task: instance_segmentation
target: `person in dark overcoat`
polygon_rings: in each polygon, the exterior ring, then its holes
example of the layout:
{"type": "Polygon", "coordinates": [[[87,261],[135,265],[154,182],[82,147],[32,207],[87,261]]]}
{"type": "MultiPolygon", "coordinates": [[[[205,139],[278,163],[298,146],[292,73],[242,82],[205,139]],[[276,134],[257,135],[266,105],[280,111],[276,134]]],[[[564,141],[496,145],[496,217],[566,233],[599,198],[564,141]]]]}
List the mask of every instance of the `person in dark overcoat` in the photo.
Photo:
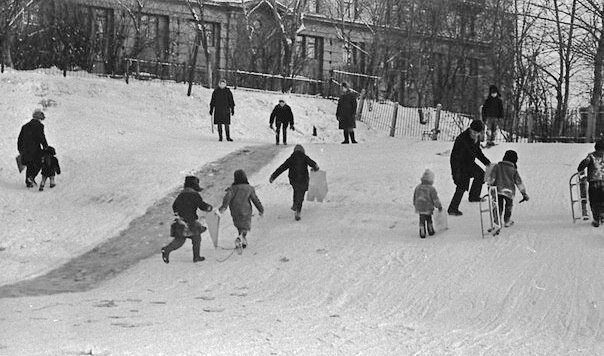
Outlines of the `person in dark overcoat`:
{"type": "Polygon", "coordinates": [[[202,189],[199,185],[199,178],[192,176],[186,176],[183,191],[179,194],[173,203],[172,207],[177,219],[184,223],[185,228],[177,234],[175,234],[173,241],[161,249],[162,258],[165,263],[169,263],[169,254],[183,245],[188,237],[192,240],[193,258],[193,262],[200,262],[206,259],[200,255],[201,234],[207,229],[198,221],[197,209],[208,212],[212,211],[213,207],[209,204],[205,203],[200,194],[202,189]]]}
{"type": "Polygon", "coordinates": [[[453,180],[456,186],[456,190],[448,208],[448,214],[458,216],[463,214],[459,208],[464,192],[469,189],[469,202],[479,202],[481,198],[481,192],[484,181],[484,170],[474,162],[477,158],[487,167],[490,163],[489,159],[483,154],[480,144],[480,135],[484,129],[484,124],[481,120],[476,120],[471,123],[470,127],[458,136],[455,141],[450,157],[450,162],[453,180]],[[473,180],[471,188],[470,187],[470,180],[473,180]]]}
{"type": "Polygon", "coordinates": [[[32,120],[22,126],[18,139],[17,146],[23,165],[27,166],[26,175],[26,185],[29,189],[36,184],[35,179],[41,169],[42,159],[42,150],[49,146],[48,145],[44,131],[44,126],[42,122],[45,118],[45,114],[40,109],[36,109],[32,116],[32,120]]]}
{"type": "Polygon", "coordinates": [[[339,129],[343,130],[344,138],[343,144],[351,143],[356,144],[354,129],[356,128],[356,120],[355,122],[357,107],[357,101],[355,96],[346,83],[342,83],[342,94],[338,101],[336,116],[339,123],[339,129]]]}
{"type": "Polygon", "coordinates": [[[308,167],[311,167],[313,171],[318,171],[319,167],[316,162],[306,155],[304,148],[300,145],[296,145],[292,154],[282,165],[278,167],[270,177],[268,182],[272,183],[281,173],[288,169],[288,175],[289,181],[293,188],[293,204],[291,209],[295,211],[295,219],[300,220],[300,216],[305,194],[308,189],[309,183],[309,178],[308,167]]]}
{"type": "Polygon", "coordinates": [[[287,129],[290,125],[291,130],[295,130],[294,125],[294,118],[293,113],[290,106],[286,104],[282,98],[272,111],[269,121],[270,128],[274,130],[276,134],[276,144],[279,145],[280,134],[281,128],[283,135],[283,144],[286,145],[287,143],[287,129]],[[273,125],[274,123],[276,126],[276,131],[273,125]]]}
{"type": "Polygon", "coordinates": [[[487,146],[493,146],[496,136],[496,131],[500,122],[503,120],[504,112],[503,108],[503,104],[498,88],[494,85],[489,86],[489,94],[484,103],[482,107],[482,117],[485,124],[489,129],[490,134],[487,140],[487,146]]]}
{"type": "Polygon", "coordinates": [[[227,141],[233,141],[230,136],[230,130],[231,116],[234,115],[234,111],[235,105],[232,93],[228,87],[225,79],[221,79],[218,88],[215,89],[212,94],[210,104],[210,115],[213,115],[213,124],[218,126],[219,141],[223,141],[223,125],[224,127],[227,141]]]}

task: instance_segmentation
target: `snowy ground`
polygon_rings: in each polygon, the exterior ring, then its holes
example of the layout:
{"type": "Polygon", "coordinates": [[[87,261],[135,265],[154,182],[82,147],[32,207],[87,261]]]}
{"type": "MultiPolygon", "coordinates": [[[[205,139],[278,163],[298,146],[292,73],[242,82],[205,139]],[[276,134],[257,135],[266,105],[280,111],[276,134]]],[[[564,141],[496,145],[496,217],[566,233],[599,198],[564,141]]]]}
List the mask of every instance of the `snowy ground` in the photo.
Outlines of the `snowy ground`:
{"type": "Polygon", "coordinates": [[[217,143],[216,134],[211,135],[208,103],[212,91],[195,86],[192,97],[185,97],[186,85],[131,81],[130,85],[111,79],[62,77],[42,74],[10,71],[0,75],[0,133],[0,224],[3,228],[0,234],[0,285],[39,275],[115,235],[135,217],[144,213],[148,206],[181,184],[186,173],[199,169],[202,165],[246,145],[273,141],[273,134],[268,127],[268,115],[279,98],[284,97],[290,104],[296,116],[296,128],[306,135],[290,131],[290,143],[304,142],[339,141],[340,136],[334,116],[336,103],[326,100],[257,92],[235,91],[236,111],[232,128],[233,143],[217,143]],[[24,189],[24,174],[18,175],[15,165],[16,142],[20,126],[29,120],[33,111],[43,100],[57,103],[47,109],[46,132],[49,143],[56,148],[63,172],[57,179],[57,187],[42,193],[24,189]],[[319,138],[310,136],[314,124],[319,130],[319,138]]]}
{"type": "MultiPolygon", "coordinates": [[[[306,146],[309,154],[327,172],[330,189],[327,203],[305,203],[302,222],[295,222],[289,209],[291,192],[285,175],[269,186],[267,178],[289,151],[250,178],[267,210],[264,218],[255,217],[247,251],[220,264],[214,259],[225,257],[228,251],[214,251],[206,236],[201,246],[207,262],[191,264],[189,246],[173,253],[170,265],[165,265],[157,254],[91,292],[0,300],[0,353],[8,355],[243,355],[247,354],[304,355],[604,355],[604,230],[591,228],[588,223],[571,224],[567,183],[580,158],[591,150],[591,145],[500,144],[485,153],[496,162],[507,148],[519,151],[519,167],[532,200],[514,208],[515,227],[503,230],[500,236],[481,239],[478,206],[464,201],[461,206],[464,216],[449,219],[450,230],[422,241],[417,237],[417,218],[411,204],[412,191],[425,168],[433,168],[440,197],[447,205],[454,189],[450,182],[447,151],[452,143],[373,138],[360,145],[318,144],[306,146]]],[[[221,245],[228,246],[235,233],[227,214],[221,232],[221,245]]]]}

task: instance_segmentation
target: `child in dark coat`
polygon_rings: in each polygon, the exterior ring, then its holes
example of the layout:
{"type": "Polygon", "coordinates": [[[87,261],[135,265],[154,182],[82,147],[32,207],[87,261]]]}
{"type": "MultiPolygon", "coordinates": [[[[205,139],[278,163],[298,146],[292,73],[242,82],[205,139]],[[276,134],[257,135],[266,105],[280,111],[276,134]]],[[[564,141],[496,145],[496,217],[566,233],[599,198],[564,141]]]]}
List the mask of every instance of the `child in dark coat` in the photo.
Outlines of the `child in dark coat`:
{"type": "Polygon", "coordinates": [[[511,227],[514,223],[511,219],[513,204],[513,200],[517,186],[523,197],[521,203],[529,200],[526,189],[518,172],[517,167],[518,156],[516,152],[508,149],[505,153],[502,161],[489,168],[489,173],[487,179],[489,185],[497,187],[498,203],[500,214],[503,214],[504,227],[511,227]]]}
{"type": "Polygon", "coordinates": [[[212,206],[204,202],[200,194],[202,189],[199,185],[199,179],[194,176],[186,176],[183,191],[178,195],[172,206],[174,213],[177,217],[177,220],[182,220],[185,225],[184,229],[177,231],[172,235],[176,235],[171,243],[161,249],[163,262],[169,263],[169,254],[183,245],[188,237],[192,240],[193,254],[193,262],[199,262],[206,259],[200,256],[200,251],[201,235],[206,229],[198,220],[197,209],[208,212],[212,210],[212,206]]]}
{"type": "Polygon", "coordinates": [[[436,190],[433,185],[435,180],[434,173],[427,168],[421,178],[421,183],[415,188],[413,200],[416,213],[419,213],[419,230],[420,238],[426,238],[426,230],[431,237],[435,233],[433,225],[432,216],[435,207],[440,211],[442,211],[442,205],[440,201],[436,190]]]}
{"type": "Polygon", "coordinates": [[[43,191],[47,178],[50,178],[50,188],[54,188],[56,186],[55,181],[55,175],[60,175],[61,171],[58,160],[56,157],[56,153],[55,149],[51,146],[47,146],[42,153],[42,166],[41,170],[42,174],[42,178],[41,183],[39,187],[39,191],[43,191]]]}
{"type": "Polygon", "coordinates": [[[595,145],[595,151],[588,154],[586,158],[582,160],[578,167],[578,171],[581,172],[587,168],[588,172],[587,179],[589,183],[588,194],[593,218],[592,225],[595,227],[599,227],[600,223],[604,221],[604,140],[598,140],[595,145]]]}
{"type": "Polygon", "coordinates": [[[308,189],[309,179],[308,167],[311,167],[313,171],[318,171],[319,167],[316,162],[307,156],[304,149],[301,145],[296,145],[292,154],[281,166],[276,169],[269,179],[270,184],[282,173],[286,170],[289,170],[288,177],[289,177],[289,181],[293,188],[293,204],[291,209],[295,211],[295,220],[301,220],[300,216],[305,194],[308,189]]]}
{"type": "Polygon", "coordinates": [[[247,245],[246,235],[251,229],[252,207],[252,202],[262,217],[264,211],[263,207],[256,194],[254,189],[249,183],[246,175],[243,170],[238,170],[234,172],[234,182],[226,191],[222,205],[219,209],[219,213],[223,213],[228,206],[232,217],[234,226],[237,228],[239,236],[236,238],[235,245],[240,246],[245,249],[247,245]]]}

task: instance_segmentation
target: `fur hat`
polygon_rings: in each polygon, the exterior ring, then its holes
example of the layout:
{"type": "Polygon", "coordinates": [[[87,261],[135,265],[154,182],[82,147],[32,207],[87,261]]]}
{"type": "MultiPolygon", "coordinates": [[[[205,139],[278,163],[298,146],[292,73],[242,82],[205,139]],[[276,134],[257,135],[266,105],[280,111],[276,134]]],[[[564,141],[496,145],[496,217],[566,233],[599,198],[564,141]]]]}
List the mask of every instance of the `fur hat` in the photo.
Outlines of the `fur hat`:
{"type": "Polygon", "coordinates": [[[234,181],[233,185],[244,184],[249,184],[246,174],[243,170],[239,169],[234,172],[234,181]]]}
{"type": "Polygon", "coordinates": [[[518,156],[516,151],[512,150],[507,150],[504,155],[503,160],[504,161],[506,161],[516,164],[518,160],[518,156]]]}
{"type": "Polygon", "coordinates": [[[474,120],[470,125],[470,129],[477,132],[481,132],[483,131],[485,127],[483,122],[480,120],[474,120]]]}
{"type": "Polygon", "coordinates": [[[493,85],[490,85],[489,90],[489,94],[496,93],[499,95],[500,94],[498,89],[497,86],[493,85]]]}
{"type": "Polygon", "coordinates": [[[191,188],[198,192],[202,191],[202,189],[199,185],[199,178],[195,176],[188,176],[185,178],[184,187],[185,188],[191,188]]]}
{"type": "Polygon", "coordinates": [[[596,151],[600,151],[604,150],[604,139],[600,139],[596,141],[595,145],[595,149],[596,151]]]}
{"type": "Polygon", "coordinates": [[[44,153],[45,152],[53,156],[57,155],[56,154],[56,150],[52,146],[48,146],[44,149],[44,153]]]}
{"type": "Polygon", "coordinates": [[[305,154],[305,150],[302,145],[298,144],[294,147],[294,153],[297,152],[301,152],[301,153],[305,154]]]}
{"type": "Polygon", "coordinates": [[[33,119],[42,120],[46,119],[45,118],[45,115],[41,109],[36,109],[33,113],[32,115],[33,119]]]}
{"type": "Polygon", "coordinates": [[[434,173],[429,169],[426,169],[423,174],[421,178],[421,182],[425,184],[430,184],[430,185],[434,183],[435,177],[434,173]]]}

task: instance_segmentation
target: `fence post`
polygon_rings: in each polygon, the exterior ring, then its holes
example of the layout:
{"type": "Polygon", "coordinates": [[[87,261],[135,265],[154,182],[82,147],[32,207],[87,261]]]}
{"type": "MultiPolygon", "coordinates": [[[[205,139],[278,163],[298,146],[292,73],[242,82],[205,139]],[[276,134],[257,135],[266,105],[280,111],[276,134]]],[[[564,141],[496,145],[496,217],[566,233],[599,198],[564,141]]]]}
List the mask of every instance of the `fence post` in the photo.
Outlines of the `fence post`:
{"type": "Polygon", "coordinates": [[[393,112],[392,120],[390,130],[390,137],[394,137],[395,135],[396,124],[397,120],[398,112],[398,106],[399,106],[398,102],[393,103],[395,104],[393,112]]]}
{"type": "Polygon", "coordinates": [[[526,118],[526,122],[528,134],[528,142],[533,144],[534,140],[534,134],[533,130],[534,124],[534,113],[532,113],[528,111],[525,112],[526,118]]]}
{"type": "Polygon", "coordinates": [[[596,109],[594,105],[590,105],[589,107],[586,137],[587,142],[594,142],[596,123],[597,114],[596,109]]]}
{"type": "Polygon", "coordinates": [[[129,84],[129,80],[130,70],[131,61],[128,59],[129,60],[125,60],[125,67],[126,65],[125,74],[125,78],[126,84],[129,84]]]}
{"type": "Polygon", "coordinates": [[[432,140],[436,140],[435,141],[438,139],[438,135],[440,132],[440,128],[439,130],[440,124],[441,112],[442,108],[442,104],[438,103],[436,107],[435,118],[435,123],[434,130],[432,134],[432,140]]]}
{"type": "Polygon", "coordinates": [[[327,97],[332,97],[331,93],[332,91],[332,85],[333,81],[334,73],[333,69],[330,69],[329,72],[329,79],[327,91],[327,97]]]}

